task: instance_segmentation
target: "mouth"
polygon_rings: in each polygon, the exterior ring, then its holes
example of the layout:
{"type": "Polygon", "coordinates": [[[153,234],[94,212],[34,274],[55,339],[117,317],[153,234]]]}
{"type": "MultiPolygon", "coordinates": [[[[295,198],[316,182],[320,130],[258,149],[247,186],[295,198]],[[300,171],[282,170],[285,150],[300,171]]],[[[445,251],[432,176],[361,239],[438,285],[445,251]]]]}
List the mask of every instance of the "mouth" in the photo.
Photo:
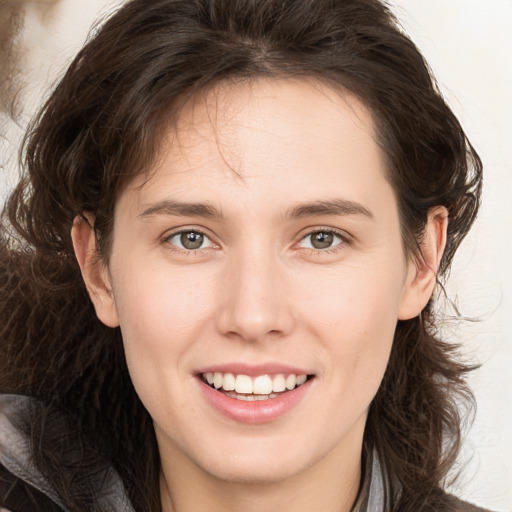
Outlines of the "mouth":
{"type": "Polygon", "coordinates": [[[200,374],[201,379],[211,388],[231,398],[242,401],[263,401],[277,398],[303,385],[314,377],[313,375],[299,374],[277,374],[273,375],[265,374],[252,377],[247,375],[241,374],[214,372],[209,372],[200,374]]]}

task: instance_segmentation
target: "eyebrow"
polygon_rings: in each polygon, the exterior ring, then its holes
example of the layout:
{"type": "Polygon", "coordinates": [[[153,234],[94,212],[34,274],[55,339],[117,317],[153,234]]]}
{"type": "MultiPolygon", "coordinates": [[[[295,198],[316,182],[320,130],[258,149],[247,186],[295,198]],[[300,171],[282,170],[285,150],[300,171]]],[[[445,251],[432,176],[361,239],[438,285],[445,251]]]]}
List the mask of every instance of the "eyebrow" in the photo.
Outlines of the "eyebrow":
{"type": "Polygon", "coordinates": [[[164,200],[147,207],[142,213],[137,216],[140,218],[146,218],[158,215],[176,216],[195,217],[200,217],[210,219],[220,220],[224,218],[222,212],[212,205],[205,203],[183,202],[172,200],[164,200]]]}
{"type": "MultiPolygon", "coordinates": [[[[374,217],[371,211],[360,203],[343,199],[335,199],[335,200],[307,202],[298,204],[289,209],[285,214],[285,218],[292,219],[300,219],[309,217],[335,215],[362,215],[370,218],[374,217]]],[[[173,200],[163,200],[152,205],[145,209],[142,213],[137,216],[140,218],[146,218],[159,215],[193,217],[199,217],[217,220],[223,220],[224,216],[221,211],[214,206],[208,203],[184,202],[173,200]]]]}
{"type": "Polygon", "coordinates": [[[374,218],[373,213],[367,208],[361,204],[353,201],[342,199],[335,199],[334,200],[307,202],[296,205],[286,212],[285,217],[291,219],[300,219],[308,217],[334,215],[362,215],[372,219],[374,218]]]}

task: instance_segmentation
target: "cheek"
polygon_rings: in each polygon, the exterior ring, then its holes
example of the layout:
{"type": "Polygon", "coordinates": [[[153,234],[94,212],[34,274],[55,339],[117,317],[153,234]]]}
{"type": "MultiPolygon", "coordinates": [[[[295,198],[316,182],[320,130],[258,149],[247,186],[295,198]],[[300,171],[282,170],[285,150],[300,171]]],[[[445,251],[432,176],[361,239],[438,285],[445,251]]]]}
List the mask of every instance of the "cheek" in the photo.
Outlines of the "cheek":
{"type": "Polygon", "coordinates": [[[122,330],[130,343],[143,343],[153,346],[164,345],[169,348],[196,328],[199,322],[207,317],[212,301],[210,290],[203,276],[192,272],[170,271],[165,265],[151,264],[146,261],[143,265],[126,264],[116,270],[120,279],[113,281],[116,306],[118,311],[122,330]]]}
{"type": "Polygon", "coordinates": [[[328,377],[337,380],[341,392],[352,394],[360,392],[370,395],[377,390],[387,365],[395,331],[403,283],[402,271],[380,272],[368,266],[341,269],[331,275],[322,277],[319,273],[313,280],[316,286],[303,296],[308,298],[301,304],[302,318],[307,319],[306,326],[314,338],[321,341],[319,349],[331,358],[333,364],[327,368],[328,377]]]}
{"type": "Polygon", "coordinates": [[[329,329],[344,338],[362,338],[369,342],[373,339],[377,340],[393,331],[397,321],[400,299],[402,294],[405,270],[403,272],[398,264],[398,270],[391,265],[384,265],[374,268],[367,264],[359,266],[347,266],[326,272],[321,269],[314,274],[310,273],[306,280],[302,279],[300,288],[296,290],[295,297],[300,298],[302,314],[315,320],[312,326],[322,330],[329,329]]]}
{"type": "Polygon", "coordinates": [[[173,397],[164,393],[172,384],[177,390],[184,378],[190,378],[186,373],[188,368],[187,359],[194,345],[200,342],[200,334],[211,317],[211,293],[201,276],[175,272],[171,273],[160,265],[136,265],[127,261],[113,267],[113,286],[116,305],[119,317],[128,368],[136,389],[148,409],[152,410],[157,402],[163,403],[173,397]]]}

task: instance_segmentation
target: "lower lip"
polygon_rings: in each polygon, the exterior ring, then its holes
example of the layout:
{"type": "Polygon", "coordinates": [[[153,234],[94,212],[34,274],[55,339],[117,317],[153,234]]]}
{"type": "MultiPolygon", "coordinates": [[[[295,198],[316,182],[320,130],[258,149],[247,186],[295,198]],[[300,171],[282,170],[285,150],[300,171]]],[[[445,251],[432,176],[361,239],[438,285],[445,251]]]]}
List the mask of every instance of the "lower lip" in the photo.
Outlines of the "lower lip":
{"type": "Polygon", "coordinates": [[[247,401],[239,400],[230,397],[212,388],[199,377],[199,381],[201,390],[208,401],[217,411],[228,418],[237,422],[251,424],[260,424],[270,422],[276,420],[287,413],[301,401],[310,388],[313,379],[310,379],[300,386],[277,397],[265,400],[247,401]]]}

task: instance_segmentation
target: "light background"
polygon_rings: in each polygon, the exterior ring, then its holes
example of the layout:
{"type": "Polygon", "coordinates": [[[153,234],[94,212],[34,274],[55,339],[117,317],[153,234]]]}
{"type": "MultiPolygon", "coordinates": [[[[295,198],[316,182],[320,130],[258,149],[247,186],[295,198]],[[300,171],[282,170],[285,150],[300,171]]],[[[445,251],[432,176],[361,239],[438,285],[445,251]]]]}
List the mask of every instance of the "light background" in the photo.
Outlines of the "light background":
{"type": "MultiPolygon", "coordinates": [[[[469,358],[484,365],[471,378],[478,405],[475,422],[468,435],[460,461],[463,474],[453,491],[461,497],[499,512],[512,512],[512,207],[512,0],[394,0],[391,4],[406,30],[427,58],[447,99],[461,120],[469,137],[484,161],[485,183],[483,208],[473,231],[461,247],[447,288],[450,298],[457,303],[462,314],[478,321],[446,322],[445,334],[462,343],[469,358]]],[[[16,150],[24,127],[53,82],[85,39],[93,21],[99,14],[111,11],[122,0],[61,0],[54,3],[24,2],[25,28],[18,39],[22,50],[20,82],[22,86],[21,103],[22,111],[18,124],[9,121],[5,128],[6,138],[0,140],[0,163],[4,168],[0,175],[0,198],[6,194],[16,177],[16,150]]]]}

